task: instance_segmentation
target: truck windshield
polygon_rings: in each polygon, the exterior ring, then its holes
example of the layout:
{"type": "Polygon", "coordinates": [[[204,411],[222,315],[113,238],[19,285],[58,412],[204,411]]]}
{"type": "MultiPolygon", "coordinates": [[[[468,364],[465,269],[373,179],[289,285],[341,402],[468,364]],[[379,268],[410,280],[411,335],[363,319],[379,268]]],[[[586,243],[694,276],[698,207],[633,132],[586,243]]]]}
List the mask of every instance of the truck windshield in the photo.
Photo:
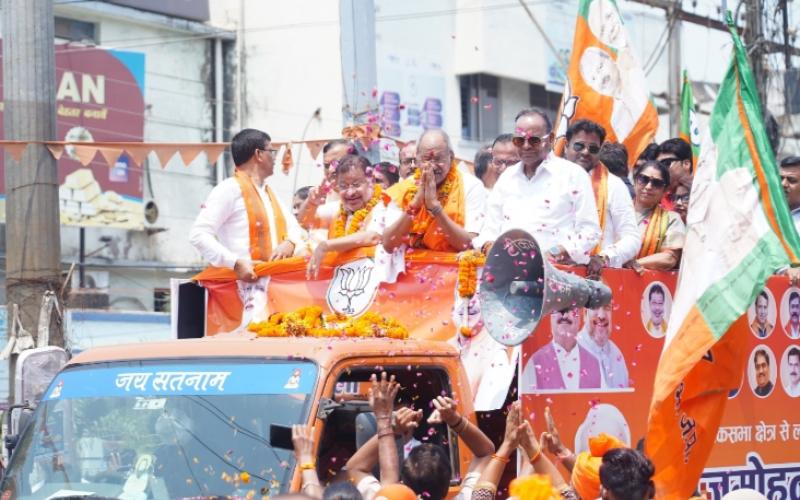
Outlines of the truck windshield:
{"type": "Polygon", "coordinates": [[[16,449],[0,489],[4,498],[71,498],[86,496],[120,498],[179,498],[194,497],[259,498],[287,491],[295,464],[292,451],[270,447],[270,425],[288,426],[305,422],[317,375],[317,366],[309,362],[233,361],[227,359],[216,362],[106,363],[66,369],[54,379],[16,449]]]}

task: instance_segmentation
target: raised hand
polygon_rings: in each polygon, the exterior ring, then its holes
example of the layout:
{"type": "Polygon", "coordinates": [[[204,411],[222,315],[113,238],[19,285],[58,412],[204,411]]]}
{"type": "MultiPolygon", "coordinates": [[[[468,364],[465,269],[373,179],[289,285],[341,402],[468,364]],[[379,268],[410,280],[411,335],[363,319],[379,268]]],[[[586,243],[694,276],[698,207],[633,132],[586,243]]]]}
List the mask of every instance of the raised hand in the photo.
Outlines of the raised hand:
{"type": "Polygon", "coordinates": [[[457,403],[452,399],[445,396],[439,396],[431,401],[435,409],[428,421],[430,423],[438,423],[442,422],[446,423],[449,427],[453,427],[460,423],[462,417],[457,411],[457,403]]]}
{"type": "Polygon", "coordinates": [[[294,448],[294,453],[298,464],[302,464],[312,462],[314,457],[313,452],[313,445],[314,427],[307,425],[292,425],[292,441],[294,448]]]}
{"type": "Polygon", "coordinates": [[[542,433],[540,441],[540,447],[546,450],[553,455],[559,456],[568,451],[561,441],[559,433],[554,421],[549,407],[546,407],[544,415],[546,423],[547,431],[542,433]]]}
{"type": "Polygon", "coordinates": [[[369,391],[369,402],[377,419],[384,418],[391,418],[395,399],[400,387],[396,381],[394,375],[387,379],[387,373],[382,371],[380,381],[375,373],[371,377],[371,387],[369,391]]]}

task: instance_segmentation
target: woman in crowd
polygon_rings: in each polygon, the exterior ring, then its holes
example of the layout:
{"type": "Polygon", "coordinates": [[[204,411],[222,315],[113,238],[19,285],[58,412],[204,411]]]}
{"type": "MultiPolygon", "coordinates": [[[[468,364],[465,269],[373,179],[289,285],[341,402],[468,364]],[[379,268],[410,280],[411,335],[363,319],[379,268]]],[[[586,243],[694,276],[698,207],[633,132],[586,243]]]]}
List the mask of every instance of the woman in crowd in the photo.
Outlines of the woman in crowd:
{"type": "Polygon", "coordinates": [[[668,270],[676,268],[679,264],[685,237],[685,226],[678,214],[661,208],[659,204],[670,181],[669,168],[656,161],[650,160],[636,168],[633,176],[636,195],[634,199],[634,206],[639,226],[642,232],[643,242],[638,257],[625,265],[641,273],[643,269],[668,270]]]}
{"type": "MultiPolygon", "coordinates": [[[[317,279],[321,262],[328,252],[344,252],[361,247],[380,245],[382,234],[386,226],[398,218],[401,214],[400,210],[393,204],[380,185],[374,183],[369,174],[370,164],[366,158],[356,155],[346,155],[339,163],[334,175],[334,181],[338,193],[341,198],[339,212],[331,222],[328,233],[328,239],[319,243],[310,258],[307,267],[307,279],[317,279]]],[[[376,261],[383,247],[376,248],[376,261]]],[[[387,262],[391,258],[386,256],[381,259],[387,262]]]]}

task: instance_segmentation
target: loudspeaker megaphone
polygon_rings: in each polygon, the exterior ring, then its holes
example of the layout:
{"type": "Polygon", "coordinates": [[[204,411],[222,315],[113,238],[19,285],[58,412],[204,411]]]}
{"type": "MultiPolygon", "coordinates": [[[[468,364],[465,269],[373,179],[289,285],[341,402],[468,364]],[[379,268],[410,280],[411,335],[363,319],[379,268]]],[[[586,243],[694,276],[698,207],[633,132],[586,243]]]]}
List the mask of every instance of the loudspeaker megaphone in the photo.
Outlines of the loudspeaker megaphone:
{"type": "Polygon", "coordinates": [[[483,321],[490,335],[503,345],[514,346],[522,343],[537,327],[542,317],[552,312],[584,307],[595,308],[609,304],[612,297],[611,291],[605,284],[556,269],[548,262],[535,239],[525,231],[515,229],[502,234],[494,243],[487,257],[480,286],[481,306],[483,321]]]}

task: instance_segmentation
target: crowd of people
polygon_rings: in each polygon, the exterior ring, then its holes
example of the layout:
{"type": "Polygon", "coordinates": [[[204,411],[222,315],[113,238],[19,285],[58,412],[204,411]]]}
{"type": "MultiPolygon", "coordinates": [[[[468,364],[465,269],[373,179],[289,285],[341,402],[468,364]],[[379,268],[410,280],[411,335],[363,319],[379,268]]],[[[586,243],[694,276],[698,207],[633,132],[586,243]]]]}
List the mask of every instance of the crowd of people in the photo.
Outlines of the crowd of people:
{"type": "MultiPolygon", "coordinates": [[[[192,230],[191,241],[212,265],[234,268],[241,279],[252,279],[252,248],[246,244],[246,236],[254,237],[261,259],[307,255],[309,277],[316,276],[325,254],[378,245],[395,268],[388,273],[394,275],[403,270],[402,253],[410,248],[457,252],[471,248],[487,250],[499,235],[510,229],[522,229],[534,236],[545,254],[555,263],[587,265],[590,277],[597,278],[605,267],[668,270],[678,267],[686,233],[686,220],[694,168],[691,145],[677,137],[649,146],[632,162],[624,144],[607,141],[604,127],[584,119],[570,124],[560,157],[554,153],[555,139],[550,118],[541,110],[530,108],[518,112],[511,133],[503,133],[475,155],[474,173],[456,161],[448,135],[442,130],[429,130],[399,150],[397,163],[383,162],[372,164],[346,139],[331,140],[322,150],[324,178],[319,186],[305,186],[295,193],[291,212],[268,190],[250,189],[249,184],[260,187],[273,172],[276,151],[270,147],[270,137],[264,132],[246,128],[233,138],[231,148],[237,175],[213,189],[192,230]]],[[[793,156],[781,161],[781,180],[795,224],[800,228],[800,157],[793,156]]],[[[800,274],[788,269],[794,282],[800,274]]]]}
{"type": "MultiPolygon", "coordinates": [[[[291,210],[278,199],[265,182],[273,173],[277,151],[266,132],[245,128],[232,139],[231,150],[236,174],[213,188],[191,230],[190,241],[211,265],[232,269],[240,281],[258,281],[254,263],[302,255],[307,258],[307,278],[316,279],[327,254],[375,246],[375,262],[381,262],[382,281],[391,282],[403,271],[405,252],[420,249],[455,253],[470,249],[487,251],[500,235],[511,229],[523,229],[536,238],[542,252],[555,263],[587,265],[589,277],[597,279],[605,267],[668,270],[678,267],[686,234],[687,211],[695,166],[690,145],[678,137],[648,146],[632,163],[623,144],[608,142],[602,125],[586,120],[576,121],[568,128],[562,156],[554,153],[555,138],[549,117],[539,109],[524,109],[517,116],[511,133],[503,134],[476,154],[473,173],[457,163],[448,135],[443,130],[429,130],[399,150],[398,163],[372,163],[345,139],[331,141],[322,148],[324,181],[296,191],[291,210]]],[[[546,431],[537,439],[529,419],[520,416],[519,402],[508,408],[504,440],[497,449],[470,416],[458,415],[455,402],[443,395],[430,402],[435,418],[448,425],[473,452],[469,472],[462,480],[460,498],[492,499],[512,456],[522,457],[520,476],[511,485],[509,494],[524,500],[559,498],[634,500],[654,497],[653,466],[644,454],[604,434],[590,438],[587,451],[575,455],[563,446],[549,414],[546,431]]],[[[302,494],[312,498],[360,499],[442,499],[447,495],[454,465],[444,448],[421,442],[406,454],[404,445],[423,415],[412,407],[393,408],[398,385],[385,377],[373,378],[370,402],[377,431],[348,461],[340,476],[350,480],[321,485],[313,462],[313,430],[295,426],[293,438],[303,481],[302,494]]],[[[781,180],[795,226],[800,229],[800,156],[781,161],[781,180]]],[[[784,271],[796,282],[800,271],[791,268],[784,271]]]]}
{"type": "MultiPolygon", "coordinates": [[[[529,421],[522,416],[519,401],[507,408],[506,426],[502,442],[496,449],[492,442],[469,417],[458,413],[456,403],[450,397],[440,396],[429,403],[434,410],[428,419],[428,423],[444,423],[473,452],[468,471],[462,479],[458,499],[492,500],[497,494],[503,473],[515,454],[519,454],[522,464],[518,478],[510,483],[508,494],[521,500],[588,499],[638,500],[654,498],[653,465],[642,452],[627,447],[617,439],[604,434],[590,439],[589,450],[575,455],[563,445],[548,410],[546,416],[547,430],[537,437],[529,421]],[[562,467],[568,478],[564,479],[557,465],[562,467]]],[[[301,494],[304,498],[347,500],[412,500],[416,499],[441,500],[447,497],[454,477],[448,451],[436,444],[416,442],[408,446],[424,412],[406,406],[394,407],[399,387],[394,377],[372,375],[369,403],[376,426],[373,434],[347,462],[331,483],[323,487],[317,474],[313,454],[313,429],[305,425],[293,426],[294,454],[302,472],[301,494]]]]}

